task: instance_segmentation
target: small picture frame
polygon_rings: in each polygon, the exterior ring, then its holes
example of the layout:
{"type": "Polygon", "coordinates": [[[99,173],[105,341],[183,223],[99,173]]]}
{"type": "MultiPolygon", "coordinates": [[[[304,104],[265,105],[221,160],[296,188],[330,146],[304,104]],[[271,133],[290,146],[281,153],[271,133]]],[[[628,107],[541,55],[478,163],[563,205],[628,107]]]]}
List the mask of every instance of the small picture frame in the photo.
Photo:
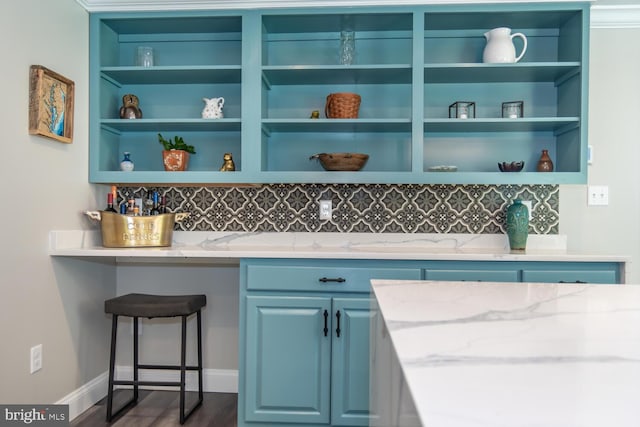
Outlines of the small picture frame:
{"type": "Polygon", "coordinates": [[[74,82],[55,72],[40,65],[31,65],[30,70],[29,109],[29,133],[48,137],[64,143],[72,143],[74,111],[74,82]]]}

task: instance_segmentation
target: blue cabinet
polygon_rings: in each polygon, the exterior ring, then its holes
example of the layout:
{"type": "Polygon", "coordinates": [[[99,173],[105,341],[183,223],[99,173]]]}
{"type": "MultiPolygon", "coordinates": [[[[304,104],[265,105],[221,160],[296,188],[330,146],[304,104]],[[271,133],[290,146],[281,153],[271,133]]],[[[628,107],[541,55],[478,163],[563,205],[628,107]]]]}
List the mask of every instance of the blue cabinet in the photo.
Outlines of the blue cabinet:
{"type": "Polygon", "coordinates": [[[316,423],[327,424],[330,419],[330,404],[331,334],[324,334],[325,319],[332,310],[330,297],[289,297],[247,296],[247,330],[245,356],[246,360],[245,368],[247,384],[244,397],[246,404],[243,420],[279,423],[316,423]]]}
{"type": "Polygon", "coordinates": [[[613,262],[459,261],[414,261],[322,259],[246,259],[241,261],[239,370],[238,425],[260,427],[283,425],[299,426],[309,424],[340,426],[367,426],[381,415],[369,412],[370,373],[369,364],[371,325],[376,323],[377,313],[369,297],[371,279],[468,281],[541,282],[575,281],[613,284],[622,282],[623,263],[613,262]]]}
{"type": "Polygon", "coordinates": [[[546,3],[512,4],[398,6],[299,9],[95,13],[90,16],[90,181],[102,183],[278,183],[282,182],[411,183],[515,183],[542,184],[586,182],[589,2],[546,3]],[[528,36],[528,49],[521,62],[510,64],[483,64],[484,33],[497,26],[507,26],[528,36]],[[178,134],[197,148],[187,173],[164,172],[157,137],[159,132],[168,138],[178,134]],[[327,172],[309,156],[324,152],[363,152],[371,157],[360,172],[327,172]],[[353,91],[363,98],[357,118],[328,119],[323,115],[328,94],[353,91]],[[123,94],[138,95],[144,118],[125,121],[117,116],[123,94]],[[201,119],[202,97],[225,97],[224,119],[201,119]],[[355,61],[351,64],[339,63],[340,31],[349,29],[355,36],[355,61]],[[449,118],[447,106],[457,101],[475,101],[476,117],[464,119],[449,118]],[[516,119],[502,118],[501,103],[516,100],[524,102],[524,117],[516,119]],[[137,46],[153,47],[156,65],[144,68],[134,63],[137,46]],[[556,167],[552,173],[537,173],[535,167],[542,149],[547,149],[556,167]],[[522,173],[499,173],[497,162],[525,160],[522,173]],[[129,151],[136,166],[134,172],[119,172],[118,163],[124,151],[129,151]],[[236,172],[218,172],[225,152],[233,153],[236,172]],[[443,164],[457,166],[456,172],[441,172],[443,164]],[[321,113],[317,120],[310,117],[315,109],[321,113]]]}
{"type": "Polygon", "coordinates": [[[369,365],[364,362],[369,360],[370,344],[370,326],[373,319],[377,315],[377,311],[371,309],[371,298],[338,298],[333,299],[332,361],[331,376],[331,425],[338,426],[369,426],[369,419],[374,415],[369,412],[369,365]]]}
{"type": "Polygon", "coordinates": [[[370,280],[374,278],[416,280],[421,279],[421,271],[416,264],[408,262],[386,262],[359,260],[307,260],[303,259],[241,260],[240,365],[240,380],[238,406],[238,426],[270,426],[314,424],[337,426],[367,426],[374,415],[369,412],[369,355],[370,323],[378,313],[371,309],[370,280]]]}

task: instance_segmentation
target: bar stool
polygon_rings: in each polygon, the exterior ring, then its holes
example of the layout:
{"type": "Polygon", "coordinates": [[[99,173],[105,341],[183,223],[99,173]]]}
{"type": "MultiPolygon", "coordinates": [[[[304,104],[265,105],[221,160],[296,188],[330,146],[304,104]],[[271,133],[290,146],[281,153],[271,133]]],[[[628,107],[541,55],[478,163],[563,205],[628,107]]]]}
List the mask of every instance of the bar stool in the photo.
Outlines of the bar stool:
{"type": "Polygon", "coordinates": [[[180,425],[203,403],[202,341],[201,310],[206,304],[206,295],[184,295],[168,296],[131,293],[111,299],[105,301],[105,312],[112,314],[112,329],[108,388],[107,413],[106,418],[108,422],[122,412],[136,405],[138,398],[138,390],[139,386],[153,385],[158,386],[175,386],[180,388],[180,425]],[[181,346],[181,358],[180,365],[154,365],[138,363],[138,318],[155,318],[158,317],[182,317],[181,346]],[[116,349],[117,325],[119,316],[133,317],[133,380],[114,380],[116,349]],[[197,366],[186,366],[186,344],[187,318],[194,313],[197,315],[197,366]],[[180,370],[180,381],[175,382],[165,381],[140,381],[138,375],[138,369],[153,369],[180,370]],[[198,370],[198,400],[185,414],[185,386],[187,370],[198,370]],[[113,414],[113,393],[115,385],[133,385],[133,397],[113,414]]]}

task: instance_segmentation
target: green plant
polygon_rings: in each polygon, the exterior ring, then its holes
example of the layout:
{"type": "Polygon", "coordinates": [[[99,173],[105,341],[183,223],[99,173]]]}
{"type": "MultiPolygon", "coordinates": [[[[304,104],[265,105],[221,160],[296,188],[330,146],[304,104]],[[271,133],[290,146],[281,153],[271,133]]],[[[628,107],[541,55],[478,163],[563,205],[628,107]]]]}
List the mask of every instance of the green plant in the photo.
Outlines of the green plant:
{"type": "Polygon", "coordinates": [[[173,141],[171,138],[168,140],[163,137],[159,132],[158,134],[158,140],[163,146],[165,150],[182,150],[192,154],[196,154],[194,146],[186,144],[183,139],[184,138],[175,135],[173,141]]]}

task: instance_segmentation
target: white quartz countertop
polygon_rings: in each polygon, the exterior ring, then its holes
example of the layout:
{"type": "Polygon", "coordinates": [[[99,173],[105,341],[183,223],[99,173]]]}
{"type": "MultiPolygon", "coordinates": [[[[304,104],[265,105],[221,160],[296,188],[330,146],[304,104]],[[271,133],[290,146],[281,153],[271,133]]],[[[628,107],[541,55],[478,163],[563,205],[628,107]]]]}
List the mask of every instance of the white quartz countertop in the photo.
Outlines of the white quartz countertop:
{"type": "Polygon", "coordinates": [[[274,233],[226,232],[174,232],[172,246],[163,248],[102,248],[99,232],[76,230],[50,231],[49,255],[56,256],[131,258],[190,258],[217,259],[233,258],[325,258],[407,260],[474,260],[551,261],[599,261],[628,262],[630,257],[624,256],[581,253],[573,253],[566,250],[566,237],[562,235],[530,235],[527,245],[527,251],[523,253],[511,253],[506,235],[498,234],[489,235],[455,234],[355,233],[274,233]]]}
{"type": "Polygon", "coordinates": [[[373,280],[372,286],[394,349],[423,425],[431,427],[469,427],[473,426],[502,427],[532,426],[549,427],[640,427],[640,285],[611,285],[445,282],[373,280]]]}

